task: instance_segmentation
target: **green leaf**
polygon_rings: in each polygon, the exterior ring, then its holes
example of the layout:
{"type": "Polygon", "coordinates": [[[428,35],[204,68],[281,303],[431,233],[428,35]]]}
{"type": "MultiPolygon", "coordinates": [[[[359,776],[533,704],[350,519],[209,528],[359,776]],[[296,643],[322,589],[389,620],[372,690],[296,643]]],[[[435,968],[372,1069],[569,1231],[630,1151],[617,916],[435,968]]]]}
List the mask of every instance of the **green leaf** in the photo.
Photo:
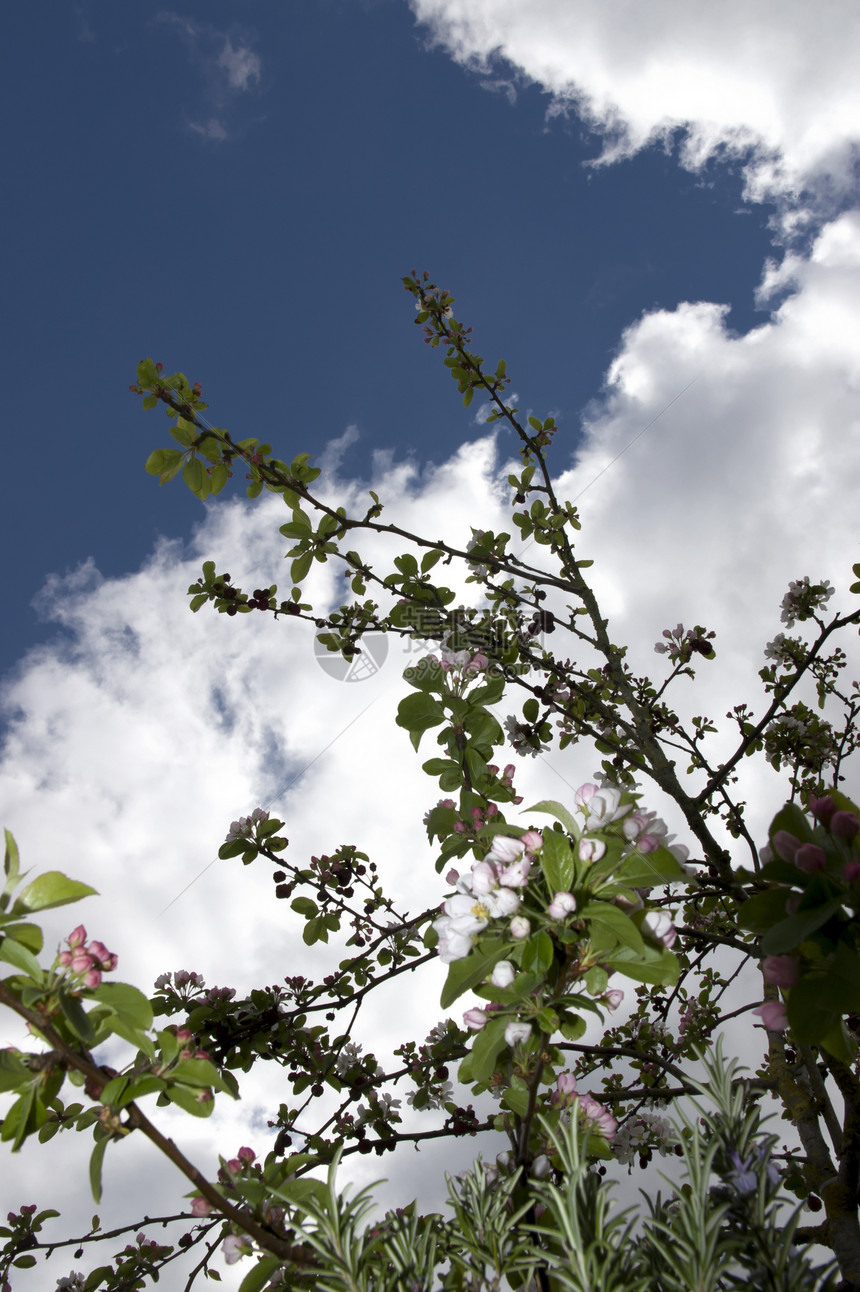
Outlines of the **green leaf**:
{"type": "Polygon", "coordinates": [[[35,954],[41,952],[44,940],[42,930],[39,925],[23,922],[16,922],[5,927],[2,931],[35,954]]]}
{"type": "Polygon", "coordinates": [[[613,969],[636,981],[650,984],[673,985],[678,979],[680,968],[677,958],[672,952],[665,948],[659,949],[644,944],[644,954],[640,954],[631,947],[627,946],[620,947],[601,959],[609,969],[613,969]]]}
{"type": "Polygon", "coordinates": [[[574,871],[574,860],[569,841],[565,835],[555,830],[547,830],[543,835],[543,846],[539,853],[539,860],[551,894],[559,892],[568,892],[573,881],[574,871]]]}
{"type": "Polygon", "coordinates": [[[253,1269],[248,1272],[240,1285],[239,1292],[259,1292],[269,1286],[270,1277],[282,1266],[281,1258],[274,1256],[268,1255],[262,1257],[253,1269]]]}
{"type": "Polygon", "coordinates": [[[460,996],[466,991],[477,985],[490,975],[497,961],[503,958],[510,950],[510,943],[497,939],[481,941],[466,958],[454,961],[449,965],[448,974],[441,996],[440,1003],[442,1008],[446,1009],[460,996]]]}
{"type": "Polygon", "coordinates": [[[117,982],[103,982],[93,993],[95,999],[101,1004],[105,1005],[122,1020],[134,1028],[145,1031],[152,1026],[153,1018],[152,1006],[146,996],[137,988],[129,984],[117,982]]]}
{"type": "Polygon", "coordinates": [[[50,871],[38,876],[19,894],[12,911],[13,915],[49,909],[76,902],[89,895],[97,895],[97,891],[90,886],[71,879],[60,872],[50,871]]]}
{"type": "Polygon", "coordinates": [[[420,690],[405,697],[398,706],[396,723],[409,732],[413,747],[417,749],[423,732],[442,723],[445,719],[445,712],[441,704],[432,696],[420,690]]]}
{"type": "Polygon", "coordinates": [[[0,943],[0,959],[9,963],[29,976],[39,985],[43,982],[42,970],[37,960],[27,948],[9,936],[5,936],[0,943]]]}
{"type": "Polygon", "coordinates": [[[522,960],[522,968],[525,973],[545,974],[552,964],[554,952],[552,939],[546,931],[542,930],[530,936],[525,945],[522,960]]]}
{"type": "Polygon", "coordinates": [[[470,1056],[469,1070],[471,1074],[470,1079],[474,1083],[487,1081],[492,1075],[497,1065],[498,1056],[506,1046],[504,1034],[509,1020],[503,1017],[491,1019],[477,1035],[473,1044],[470,1056]]]}
{"type": "Polygon", "coordinates": [[[684,879],[685,875],[678,861],[668,849],[662,846],[648,854],[636,852],[627,858],[622,865],[615,870],[613,878],[630,887],[654,887],[684,879]]]}
{"type": "Polygon", "coordinates": [[[775,834],[782,829],[803,842],[809,841],[812,836],[812,829],[806,815],[796,803],[786,803],[774,818],[769,829],[769,836],[771,843],[775,834]]]}
{"type": "Polygon", "coordinates": [[[736,916],[739,925],[757,934],[763,934],[775,924],[785,920],[786,912],[786,902],[789,895],[784,888],[771,888],[755,894],[743,904],[736,916]]]}
{"type": "Polygon", "coordinates": [[[309,551],[302,554],[291,562],[291,578],[294,584],[299,584],[307,575],[310,569],[313,559],[313,552],[309,551]]]}
{"type": "Polygon", "coordinates": [[[191,1115],[201,1118],[208,1118],[214,1110],[215,1106],[214,1098],[201,1103],[190,1088],[182,1085],[173,1085],[166,1088],[165,1092],[170,1101],[178,1106],[191,1115]]]}
{"type": "Polygon", "coordinates": [[[780,954],[795,949],[815,931],[827,922],[842,906],[842,896],[837,896],[810,910],[803,910],[775,925],[764,934],[761,941],[761,949],[764,955],[780,954]]]}
{"type": "Polygon", "coordinates": [[[645,949],[645,944],[640,932],[630,918],[614,904],[604,902],[588,903],[588,905],[576,913],[578,918],[587,920],[610,931],[617,943],[630,948],[641,955],[645,949]]]}
{"type": "Polygon", "coordinates": [[[99,1204],[102,1194],[102,1171],[103,1161],[110,1139],[106,1136],[96,1142],[89,1164],[89,1176],[92,1195],[95,1201],[99,1204]]]}
{"type": "Polygon", "coordinates": [[[501,1103],[522,1117],[527,1115],[529,1103],[529,1092],[527,1084],[522,1077],[514,1075],[511,1080],[511,1084],[503,1092],[501,1103]]]}
{"type": "Polygon", "coordinates": [[[560,802],[549,800],[542,800],[531,807],[523,810],[521,814],[536,812],[549,814],[559,821],[575,840],[579,839],[581,832],[579,825],[572,814],[560,802]]]}
{"type": "MultiPolygon", "coordinates": [[[[4,872],[6,879],[3,896],[9,895],[17,885],[19,878],[19,855],[15,839],[7,828],[4,832],[5,838],[4,872]]],[[[0,908],[5,904],[0,903],[0,908]]]]}
{"type": "Polygon", "coordinates": [[[319,909],[316,903],[312,899],[301,896],[294,899],[291,903],[291,909],[306,917],[315,917],[318,913],[319,909]]]}
{"type": "Polygon", "coordinates": [[[209,1060],[197,1058],[180,1059],[170,1073],[172,1079],[183,1084],[198,1088],[207,1088],[211,1087],[227,1093],[233,1093],[214,1064],[209,1060]]]}
{"type": "Polygon", "coordinates": [[[11,1051],[4,1049],[0,1049],[0,1092],[15,1090],[33,1079],[33,1075],[23,1062],[11,1051]]]}
{"type": "Polygon", "coordinates": [[[92,1022],[84,1009],[79,997],[72,994],[65,989],[61,989],[59,996],[59,1005],[64,1018],[75,1035],[88,1046],[94,1043],[96,1034],[92,1022]]]}

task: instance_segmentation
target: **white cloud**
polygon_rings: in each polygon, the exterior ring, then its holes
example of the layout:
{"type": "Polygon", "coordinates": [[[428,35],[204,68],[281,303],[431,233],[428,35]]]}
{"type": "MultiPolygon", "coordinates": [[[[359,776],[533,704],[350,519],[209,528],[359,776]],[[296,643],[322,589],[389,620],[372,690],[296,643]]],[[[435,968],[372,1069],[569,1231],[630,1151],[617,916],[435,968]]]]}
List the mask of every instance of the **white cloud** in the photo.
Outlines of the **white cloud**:
{"type": "Polygon", "coordinates": [[[248,90],[251,80],[259,82],[261,73],[261,59],[245,45],[234,49],[228,37],[218,60],[218,66],[226,70],[230,87],[240,91],[248,90]]]}
{"type": "Polygon", "coordinates": [[[607,3],[603,0],[528,0],[409,0],[415,14],[460,63],[486,68],[498,54],[551,93],[555,110],[570,108],[605,136],[605,160],[626,156],[681,127],[688,129],[682,150],[682,162],[693,169],[724,153],[744,158],[748,194],[757,199],[776,198],[795,208],[802,188],[811,190],[803,200],[814,205],[849,198],[856,184],[860,115],[860,92],[855,53],[860,37],[860,11],[846,0],[826,0],[813,6],[802,0],[726,0],[718,6],[706,0],[661,0],[645,5],[607,3]]]}
{"type": "Polygon", "coordinates": [[[229,136],[228,132],[223,123],[216,118],[211,118],[204,122],[189,122],[189,127],[191,131],[206,138],[220,142],[227,140],[229,136]]]}
{"type": "MultiPolygon", "coordinates": [[[[318,976],[330,962],[328,951],[302,947],[297,919],[275,898],[267,866],[212,861],[231,819],[268,800],[286,820],[294,863],[351,841],[375,858],[397,898],[414,911],[438,901],[442,894],[420,820],[439,794],[419,769],[432,737],[417,757],[392,719],[403,688],[397,652],[374,678],[353,685],[332,680],[314,658],[310,626],[254,614],[239,618],[187,612],[185,591],[206,556],[244,585],[288,584],[278,499],[210,505],[189,547],[163,542],[138,572],[107,581],[91,566],[51,583],[44,602],[65,635],[27,655],[3,691],[11,731],[0,762],[0,818],[18,837],[25,866],[63,869],[98,886],[102,896],[49,919],[49,947],[79,919],[120,956],[119,976],[147,987],[158,973],[186,966],[241,990],[300,971],[318,976]]],[[[646,315],[625,332],[603,396],[589,410],[584,446],[566,472],[564,426],[553,447],[563,497],[581,497],[580,555],[596,559],[593,574],[616,640],[630,642],[634,670],[662,671],[652,645],[668,624],[701,622],[717,630],[717,658],[674,697],[678,710],[722,717],[733,703],[760,700],[761,647],[779,630],[779,603],[788,580],[806,574],[832,578],[843,611],[857,549],[856,500],[860,486],[860,433],[855,396],[860,379],[860,219],[845,215],[824,229],[810,253],[767,273],[766,291],[792,290],[767,323],[742,338],[727,332],[723,309],[701,301],[646,315]]],[[[505,466],[487,436],[426,473],[378,454],[371,483],[386,503],[385,520],[466,542],[471,528],[505,528],[505,466]]],[[[373,1004],[361,1038],[384,1059],[408,1027],[419,1040],[438,1019],[439,965],[373,1004]]],[[[219,1110],[215,1127],[184,1129],[195,1155],[234,1150],[251,1121],[255,1148],[265,1147],[266,1083],[272,1070],[251,1081],[246,1104],[219,1110]]],[[[517,778],[526,803],[567,794],[595,769],[591,751],[572,750],[520,764],[517,778]]],[[[757,833],[782,799],[784,783],[768,769],[747,765],[742,771],[757,833]]],[[[7,1204],[19,1203],[24,1182],[37,1197],[34,1153],[15,1182],[3,1177],[7,1204]]],[[[328,565],[314,572],[314,596],[332,600],[344,582],[328,565]]],[[[406,1152],[395,1177],[422,1187],[427,1159],[406,1152]]],[[[364,487],[340,478],[331,493],[354,511],[366,503],[364,487]]],[[[356,543],[380,569],[399,543],[356,543]]],[[[80,1142],[76,1169],[53,1197],[60,1203],[84,1182],[80,1142]]],[[[379,1165],[351,1159],[349,1171],[364,1184],[379,1165]]],[[[331,448],[330,470],[353,438],[349,428],[331,448]]],[[[858,676],[856,639],[842,643],[854,652],[849,677],[858,676]]],[[[120,1171],[131,1196],[132,1165],[120,1171]]]]}

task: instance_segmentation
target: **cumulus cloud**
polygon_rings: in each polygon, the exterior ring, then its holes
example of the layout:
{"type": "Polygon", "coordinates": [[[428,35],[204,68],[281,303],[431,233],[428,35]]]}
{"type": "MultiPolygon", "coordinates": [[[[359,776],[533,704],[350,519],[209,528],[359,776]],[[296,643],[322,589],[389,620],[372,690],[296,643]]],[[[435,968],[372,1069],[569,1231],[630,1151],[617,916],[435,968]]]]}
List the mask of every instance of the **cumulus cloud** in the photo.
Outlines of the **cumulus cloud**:
{"type": "Polygon", "coordinates": [[[261,73],[261,59],[245,45],[234,48],[228,37],[218,60],[218,66],[225,69],[231,88],[241,91],[248,90],[251,81],[259,82],[261,73]]]}
{"type": "Polygon", "coordinates": [[[486,71],[501,57],[551,94],[554,111],[571,110],[604,137],[603,161],[614,161],[684,129],[680,160],[692,170],[726,154],[743,161],[748,195],[756,200],[773,199],[797,213],[798,202],[813,209],[846,201],[856,187],[860,98],[854,52],[860,39],[860,12],[844,0],[826,0],[812,7],[803,0],[763,0],[753,6],[734,0],[716,6],[703,0],[682,4],[667,0],[641,7],[587,0],[575,5],[559,0],[410,0],[414,14],[459,62],[486,71]]]}

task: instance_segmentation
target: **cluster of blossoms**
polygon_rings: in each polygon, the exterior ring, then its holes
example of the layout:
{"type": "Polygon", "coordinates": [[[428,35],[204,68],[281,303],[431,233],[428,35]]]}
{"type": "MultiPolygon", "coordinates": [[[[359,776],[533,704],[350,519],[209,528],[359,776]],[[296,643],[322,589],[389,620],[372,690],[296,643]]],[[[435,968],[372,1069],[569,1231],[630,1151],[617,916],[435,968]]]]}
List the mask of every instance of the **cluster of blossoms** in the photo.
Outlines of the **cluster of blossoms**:
{"type": "Polygon", "coordinates": [[[225,842],[231,842],[249,838],[258,824],[269,819],[269,813],[261,808],[255,808],[248,817],[242,817],[231,823],[230,828],[226,836],[225,842]]]}
{"type": "Polygon", "coordinates": [[[774,718],[765,732],[765,749],[767,759],[776,770],[780,770],[781,762],[786,759],[803,767],[817,770],[825,766],[838,754],[839,743],[830,723],[811,711],[802,702],[793,706],[792,711],[774,718]]]}
{"type": "MultiPolygon", "coordinates": [[[[827,830],[829,841],[825,835],[826,848],[817,843],[801,840],[786,830],[779,830],[773,835],[772,846],[761,850],[762,861],[770,861],[774,852],[782,860],[794,865],[801,874],[812,876],[827,869],[832,878],[838,873],[844,883],[855,886],[860,880],[860,864],[854,855],[847,855],[848,849],[860,832],[860,822],[853,812],[841,809],[831,796],[810,799],[809,808],[815,818],[827,830]]],[[[767,955],[761,962],[761,970],[766,981],[782,990],[789,989],[799,983],[803,969],[798,958],[793,954],[767,955]]],[[[783,1031],[789,1025],[782,1001],[769,1000],[753,1011],[760,1016],[765,1027],[771,1031],[783,1031]]],[[[801,895],[795,891],[787,895],[785,907],[787,914],[794,915],[800,907],[801,895]]]]}
{"type": "Polygon", "coordinates": [[[83,925],[78,925],[66,938],[68,949],[58,953],[58,964],[69,969],[72,975],[80,977],[84,986],[91,989],[97,988],[101,983],[103,973],[112,971],[116,968],[118,961],[117,954],[108,951],[104,944],[98,941],[87,942],[87,933],[83,925]]]}
{"type": "Polygon", "coordinates": [[[557,1077],[556,1088],[549,1099],[553,1105],[563,1110],[577,1109],[586,1119],[588,1124],[609,1140],[613,1140],[617,1131],[617,1122],[611,1112],[588,1093],[577,1092],[575,1075],[570,1072],[563,1072],[557,1077]]]}
{"type": "Polygon", "coordinates": [[[673,1129],[667,1120],[653,1113],[643,1111],[628,1118],[617,1132],[613,1140],[613,1151],[618,1161],[623,1165],[630,1165],[637,1158],[656,1150],[663,1157],[672,1152],[676,1139],[673,1129]]]}
{"type": "Polygon", "coordinates": [[[713,657],[713,648],[709,643],[715,638],[715,632],[699,625],[685,630],[683,623],[678,623],[675,629],[664,629],[661,636],[667,640],[657,642],[654,648],[656,653],[667,654],[671,662],[687,663],[694,652],[707,657],[713,657]]]}
{"type": "MultiPolygon", "coordinates": [[[[256,1153],[248,1147],[244,1146],[239,1148],[236,1157],[227,1161],[219,1170],[219,1180],[224,1184],[230,1185],[234,1179],[248,1174],[249,1170],[256,1159],[256,1153]]],[[[210,1214],[213,1208],[211,1203],[199,1193],[192,1197],[190,1209],[192,1214],[196,1217],[204,1217],[210,1214]]]]}
{"type": "Polygon", "coordinates": [[[794,663],[794,654],[795,644],[792,639],[786,637],[784,633],[778,633],[774,639],[765,646],[764,655],[766,659],[772,659],[776,664],[788,667],[794,663]]]}
{"type": "MultiPolygon", "coordinates": [[[[640,853],[648,853],[664,846],[682,866],[690,855],[685,845],[673,843],[675,836],[669,834],[667,824],[653,812],[641,811],[631,802],[623,802],[623,791],[615,785],[586,783],[575,792],[574,799],[585,819],[584,828],[585,832],[601,830],[618,821],[623,821],[622,830],[623,836],[640,853]]],[[[605,846],[602,841],[582,838],[579,845],[580,859],[598,861],[605,853],[605,846]]]]}
{"type": "Polygon", "coordinates": [[[811,586],[809,576],[805,576],[802,580],[790,582],[788,590],[781,603],[781,619],[789,629],[798,621],[802,622],[812,617],[817,610],[825,606],[835,590],[827,579],[811,586]]]}
{"type": "Polygon", "coordinates": [[[549,748],[547,744],[542,744],[531,728],[517,720],[513,715],[509,715],[504,722],[504,726],[511,744],[518,756],[527,756],[535,757],[549,748]]]}
{"type": "Polygon", "coordinates": [[[499,835],[484,859],[473,864],[470,874],[463,876],[453,869],[446,878],[457,887],[457,893],[443,903],[443,914],[432,925],[438,934],[439,957],[445,964],[466,957],[471,951],[476,935],[486,928],[491,919],[513,917],[510,928],[513,937],[525,937],[531,929],[527,920],[514,925],[521,900],[518,891],[526,887],[534,855],[543,845],[542,835],[530,830],[518,839],[499,835]]]}

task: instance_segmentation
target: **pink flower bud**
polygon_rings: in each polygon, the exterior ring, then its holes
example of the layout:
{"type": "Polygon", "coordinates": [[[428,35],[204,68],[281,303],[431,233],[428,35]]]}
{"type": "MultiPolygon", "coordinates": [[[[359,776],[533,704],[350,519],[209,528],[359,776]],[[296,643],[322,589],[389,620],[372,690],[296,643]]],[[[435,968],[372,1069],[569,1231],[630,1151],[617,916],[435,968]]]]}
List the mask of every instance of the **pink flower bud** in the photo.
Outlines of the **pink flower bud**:
{"type": "Polygon", "coordinates": [[[255,1151],[248,1147],[244,1146],[239,1148],[237,1155],[239,1159],[248,1163],[252,1163],[256,1159],[256,1155],[255,1151]]]}
{"type": "Polygon", "coordinates": [[[570,892],[557,892],[547,909],[547,914],[554,920],[564,920],[568,914],[572,914],[576,909],[576,900],[570,892]]]}
{"type": "Polygon", "coordinates": [[[852,860],[844,864],[842,874],[844,879],[848,882],[853,883],[860,877],[860,863],[852,860]]]}
{"type": "Polygon", "coordinates": [[[464,1012],[463,1016],[465,1025],[469,1030],[476,1031],[480,1031],[486,1024],[488,1017],[487,1012],[479,1008],[472,1008],[464,1012]]]}
{"type": "Polygon", "coordinates": [[[460,876],[458,869],[452,867],[447,873],[445,877],[446,883],[451,886],[455,886],[460,876]]]}
{"type": "Polygon", "coordinates": [[[781,830],[776,832],[773,837],[772,844],[778,856],[782,859],[789,862],[794,862],[797,850],[802,846],[801,841],[787,831],[781,830]]]}
{"type": "Polygon", "coordinates": [[[60,965],[66,967],[70,966],[72,958],[71,952],[67,951],[64,951],[59,954],[59,961],[60,965]]]}
{"type": "Polygon", "coordinates": [[[797,984],[800,978],[800,969],[795,956],[787,955],[773,955],[765,957],[761,963],[761,968],[764,976],[767,981],[781,988],[789,988],[797,984]]]}
{"type": "Polygon", "coordinates": [[[529,920],[523,916],[516,916],[512,918],[510,925],[510,932],[512,936],[517,939],[522,939],[528,937],[531,930],[531,926],[529,920]]]}
{"type": "Polygon", "coordinates": [[[69,934],[66,940],[69,947],[73,949],[82,946],[86,941],[87,936],[85,926],[79,925],[69,934]]]}
{"type": "Polygon", "coordinates": [[[95,989],[101,984],[102,978],[101,970],[91,969],[83,977],[83,982],[86,987],[90,989],[95,989]]]}
{"type": "Polygon", "coordinates": [[[520,841],[528,853],[537,853],[543,846],[543,838],[542,834],[534,830],[528,830],[521,836],[520,841]]]}
{"type": "Polygon", "coordinates": [[[767,1030],[775,1032],[784,1031],[788,1025],[787,1018],[783,1004],[778,1001],[766,1001],[752,1012],[761,1016],[763,1024],[767,1030]]]}
{"type": "Polygon", "coordinates": [[[860,823],[853,813],[846,811],[838,811],[831,817],[830,826],[832,833],[838,837],[849,841],[853,840],[860,830],[860,823]]]}
{"type": "Polygon", "coordinates": [[[620,989],[611,989],[603,995],[602,1001],[606,1008],[611,1011],[615,1011],[620,1005],[624,998],[624,991],[620,989]]]}
{"type": "Polygon", "coordinates": [[[94,967],[94,963],[91,957],[84,951],[80,950],[76,950],[71,957],[70,968],[74,974],[82,974],[86,973],[94,967]]]}
{"type": "Polygon", "coordinates": [[[204,1217],[211,1213],[212,1209],[211,1205],[206,1199],[201,1196],[197,1196],[192,1199],[190,1209],[193,1216],[200,1217],[204,1217]]]}
{"type": "Polygon", "coordinates": [[[527,1040],[531,1034],[532,1029],[530,1023],[510,1022],[505,1029],[505,1041],[508,1046],[512,1047],[516,1044],[527,1040]]]}
{"type": "Polygon", "coordinates": [[[496,987],[504,989],[510,986],[513,982],[516,976],[516,970],[513,964],[508,960],[501,960],[495,965],[490,978],[491,983],[496,987]]]}
{"type": "Polygon", "coordinates": [[[600,860],[606,852],[606,846],[602,841],[585,838],[579,840],[578,849],[578,854],[580,859],[585,862],[594,862],[600,860]]]}
{"type": "Polygon", "coordinates": [[[812,873],[823,870],[826,865],[826,856],[822,848],[812,844],[804,844],[795,851],[794,859],[795,865],[806,873],[812,873]]]}
{"type": "Polygon", "coordinates": [[[830,797],[826,796],[821,798],[811,798],[809,802],[809,809],[816,819],[827,825],[838,808],[836,804],[830,797]]]}

